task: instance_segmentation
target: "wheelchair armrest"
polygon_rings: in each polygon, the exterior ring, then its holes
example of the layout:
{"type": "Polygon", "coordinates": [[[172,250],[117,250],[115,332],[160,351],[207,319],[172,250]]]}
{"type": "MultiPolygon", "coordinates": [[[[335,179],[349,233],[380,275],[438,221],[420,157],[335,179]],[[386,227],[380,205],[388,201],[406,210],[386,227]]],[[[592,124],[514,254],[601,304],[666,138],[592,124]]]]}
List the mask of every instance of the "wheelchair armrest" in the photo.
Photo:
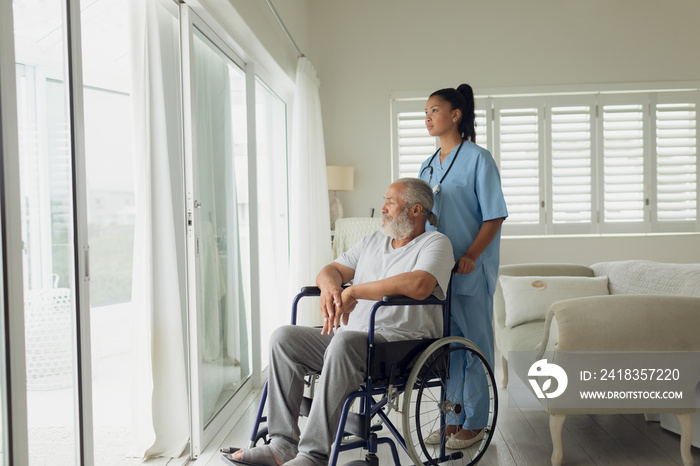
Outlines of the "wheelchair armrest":
{"type": "Polygon", "coordinates": [[[427,298],[423,300],[419,300],[411,298],[406,296],[400,295],[386,295],[382,298],[382,302],[386,303],[399,304],[419,304],[425,301],[429,301],[431,302],[439,299],[433,295],[431,295],[427,298]]]}
{"type": "MultiPolygon", "coordinates": [[[[399,304],[419,304],[425,301],[435,301],[439,299],[433,295],[431,295],[423,300],[419,300],[415,299],[402,295],[386,295],[382,297],[382,301],[386,303],[399,304]]],[[[309,294],[320,294],[320,288],[316,286],[305,286],[301,288],[300,293],[309,294]]],[[[347,288],[347,285],[343,285],[342,289],[347,288]]]]}
{"type": "MultiPolygon", "coordinates": [[[[300,293],[302,293],[315,294],[320,295],[320,288],[317,286],[304,286],[303,288],[302,286],[300,293]]],[[[348,285],[343,285],[342,288],[344,289],[348,287],[348,285]]]]}

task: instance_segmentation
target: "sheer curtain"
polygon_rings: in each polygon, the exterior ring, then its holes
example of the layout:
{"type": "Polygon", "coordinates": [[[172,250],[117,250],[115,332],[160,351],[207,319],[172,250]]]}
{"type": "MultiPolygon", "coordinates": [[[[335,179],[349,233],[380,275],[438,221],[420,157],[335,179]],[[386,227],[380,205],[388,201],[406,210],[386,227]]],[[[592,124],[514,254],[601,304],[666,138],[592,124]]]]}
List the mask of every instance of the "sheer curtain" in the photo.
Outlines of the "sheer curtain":
{"type": "MultiPolygon", "coordinates": [[[[326,163],[319,91],[320,82],[315,69],[309,60],[301,56],[298,62],[293,117],[290,184],[290,294],[296,294],[302,286],[315,284],[315,278],[321,268],[332,260],[329,205],[326,172],[326,163]]],[[[300,323],[317,325],[322,323],[317,303],[306,300],[306,306],[300,310],[300,323]]]]}
{"type": "Polygon", "coordinates": [[[132,114],[134,130],[135,202],[136,209],[132,297],[133,344],[131,365],[133,369],[132,392],[133,426],[131,455],[141,457],[163,456],[179,457],[189,441],[188,403],[184,339],[183,307],[184,303],[184,241],[181,149],[178,31],[177,18],[156,0],[131,0],[129,4],[132,57],[132,114]]]}

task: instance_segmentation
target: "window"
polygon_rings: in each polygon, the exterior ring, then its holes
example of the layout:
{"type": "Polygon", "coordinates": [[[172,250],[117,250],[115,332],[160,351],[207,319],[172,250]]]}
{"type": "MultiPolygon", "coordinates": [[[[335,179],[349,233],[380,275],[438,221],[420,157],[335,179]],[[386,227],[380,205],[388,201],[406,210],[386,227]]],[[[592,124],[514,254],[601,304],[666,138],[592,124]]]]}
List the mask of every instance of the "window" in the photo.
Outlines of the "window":
{"type": "Polygon", "coordinates": [[[529,100],[501,101],[495,103],[494,114],[496,118],[494,129],[495,151],[498,155],[499,166],[501,173],[503,191],[509,211],[509,221],[518,223],[529,233],[541,233],[543,211],[540,206],[542,197],[543,165],[539,158],[544,140],[541,134],[543,129],[542,110],[536,102],[529,100]]]}
{"type": "Polygon", "coordinates": [[[698,149],[697,132],[698,124],[697,101],[692,95],[672,95],[658,95],[654,117],[655,127],[654,147],[656,155],[656,220],[659,229],[682,222],[692,222],[698,219],[698,149]]]}
{"type": "MultiPolygon", "coordinates": [[[[394,147],[395,156],[392,161],[394,179],[416,176],[423,161],[438,149],[438,142],[436,138],[430,136],[425,125],[425,99],[392,100],[392,111],[395,116],[392,122],[393,132],[392,140],[394,147]]],[[[490,111],[490,99],[476,99],[475,119],[476,125],[476,142],[483,147],[489,148],[490,111]]]]}
{"type": "MultiPolygon", "coordinates": [[[[700,92],[691,91],[617,92],[582,92],[567,94],[476,97],[477,143],[490,150],[499,166],[509,217],[504,226],[504,235],[633,233],[698,231],[698,144],[697,135],[700,92]]],[[[417,176],[420,164],[437,149],[439,141],[429,136],[423,122],[425,98],[392,100],[394,176],[417,176]]]]}
{"type": "Polygon", "coordinates": [[[551,110],[550,126],[551,142],[551,170],[552,187],[551,192],[552,220],[553,224],[582,223],[590,223],[592,219],[592,136],[591,132],[594,116],[592,106],[587,104],[579,105],[569,105],[553,106],[551,110]]]}
{"type": "MultiPolygon", "coordinates": [[[[400,111],[397,116],[396,127],[397,137],[396,137],[398,157],[396,166],[394,170],[395,179],[399,178],[416,176],[422,163],[425,159],[436,151],[437,147],[437,140],[429,135],[424,123],[425,117],[424,110],[408,111],[400,111]]],[[[407,106],[414,102],[398,102],[407,106]]]]}
{"type": "Polygon", "coordinates": [[[645,190],[645,160],[649,157],[646,153],[645,136],[648,132],[648,120],[646,96],[624,96],[623,100],[610,102],[607,96],[602,96],[600,108],[601,117],[599,123],[602,127],[600,131],[602,139],[602,182],[603,186],[602,205],[602,222],[609,225],[631,224],[624,229],[639,231],[645,219],[645,200],[647,196],[645,190]]]}

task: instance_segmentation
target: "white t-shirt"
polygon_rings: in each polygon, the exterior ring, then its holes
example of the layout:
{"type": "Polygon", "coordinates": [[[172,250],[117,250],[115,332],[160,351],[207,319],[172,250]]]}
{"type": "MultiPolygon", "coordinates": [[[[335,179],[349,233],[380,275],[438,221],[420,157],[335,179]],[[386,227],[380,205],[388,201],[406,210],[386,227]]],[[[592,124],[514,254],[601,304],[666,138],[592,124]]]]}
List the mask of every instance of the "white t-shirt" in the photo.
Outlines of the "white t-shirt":
{"type": "MultiPolygon", "coordinates": [[[[392,248],[392,239],[379,231],[365,237],[349,250],[337,258],[335,262],[355,270],[353,285],[380,280],[403,273],[420,270],[428,272],[436,278],[438,285],[432,293],[440,299],[444,299],[454,262],[451,241],[444,235],[436,231],[426,231],[406,245],[397,249],[392,248]]],[[[376,314],[375,331],[389,341],[411,339],[438,338],[442,336],[442,309],[438,306],[391,306],[382,308],[376,314]]],[[[368,332],[370,312],[375,301],[365,300],[358,300],[356,307],[350,314],[348,324],[340,329],[368,332]]]]}

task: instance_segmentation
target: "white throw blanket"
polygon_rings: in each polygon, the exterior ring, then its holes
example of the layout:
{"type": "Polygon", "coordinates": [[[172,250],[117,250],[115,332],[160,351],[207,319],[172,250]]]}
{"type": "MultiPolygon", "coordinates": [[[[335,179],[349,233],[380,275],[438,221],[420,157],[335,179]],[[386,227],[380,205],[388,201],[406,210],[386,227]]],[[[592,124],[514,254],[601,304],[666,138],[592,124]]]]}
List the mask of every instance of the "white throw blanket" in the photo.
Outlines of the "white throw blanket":
{"type": "Polygon", "coordinates": [[[596,276],[608,275],[610,294],[662,295],[700,297],[700,264],[669,264],[638,260],[626,261],[604,262],[594,264],[591,266],[596,276]]]}

